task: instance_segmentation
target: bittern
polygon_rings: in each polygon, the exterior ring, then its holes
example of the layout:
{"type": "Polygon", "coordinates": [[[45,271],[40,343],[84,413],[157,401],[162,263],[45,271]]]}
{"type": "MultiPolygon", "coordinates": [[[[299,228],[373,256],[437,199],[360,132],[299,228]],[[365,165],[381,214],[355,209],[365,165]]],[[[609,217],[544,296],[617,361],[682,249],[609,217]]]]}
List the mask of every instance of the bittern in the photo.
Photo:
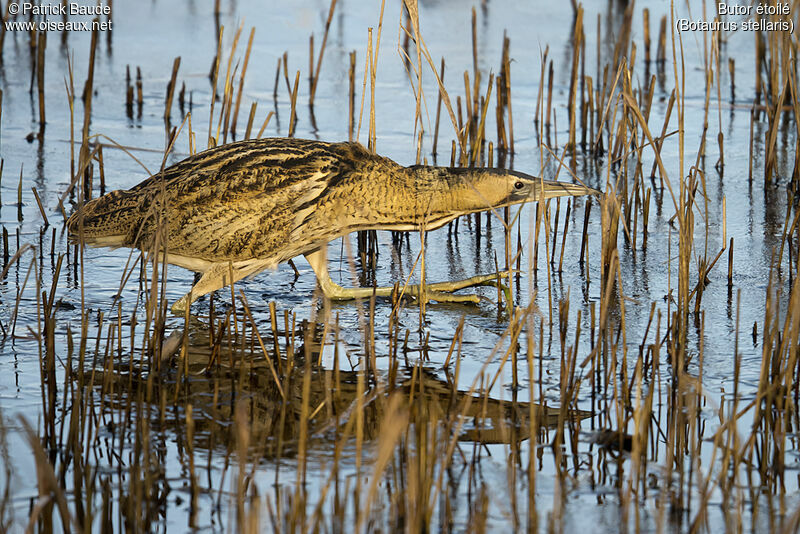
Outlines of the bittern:
{"type": "MultiPolygon", "coordinates": [[[[160,171],[131,189],[114,191],[87,203],[70,217],[67,224],[73,238],[92,246],[127,247],[149,250],[161,230],[160,258],[172,264],[203,274],[188,294],[172,305],[173,312],[182,312],[198,297],[303,254],[315,272],[320,288],[329,299],[336,300],[391,294],[392,288],[343,288],[332,281],[327,268],[326,243],[358,230],[434,230],[462,215],[558,196],[578,196],[598,192],[582,185],[545,180],[512,170],[484,168],[449,168],[420,165],[405,167],[369,151],[357,143],[332,143],[291,138],[269,138],[240,141],[204,151],[160,171]]],[[[459,287],[457,283],[426,284],[426,294],[437,300],[464,300],[463,296],[444,294],[459,287]]],[[[419,295],[419,286],[410,286],[405,293],[419,295]]]]}

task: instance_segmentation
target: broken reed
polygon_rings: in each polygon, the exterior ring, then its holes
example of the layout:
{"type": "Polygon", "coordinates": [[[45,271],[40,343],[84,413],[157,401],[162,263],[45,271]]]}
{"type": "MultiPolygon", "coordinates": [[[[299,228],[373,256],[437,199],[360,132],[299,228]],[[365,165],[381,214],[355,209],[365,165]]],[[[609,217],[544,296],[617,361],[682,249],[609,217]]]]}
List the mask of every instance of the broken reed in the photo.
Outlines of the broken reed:
{"type": "MultiPolygon", "coordinates": [[[[232,141],[236,139],[236,131],[245,80],[255,32],[255,28],[251,28],[244,56],[242,68],[237,85],[235,81],[239,62],[234,66],[233,61],[236,55],[239,39],[244,25],[240,25],[235,32],[231,49],[228,55],[224,77],[220,77],[220,66],[222,55],[222,35],[224,31],[224,26],[220,26],[220,36],[217,53],[212,64],[210,75],[213,97],[209,117],[209,127],[208,146],[212,147],[228,142],[229,133],[232,141]],[[217,128],[213,129],[215,103],[220,81],[222,81],[222,88],[221,105],[217,116],[217,128]]],[[[257,107],[257,103],[253,102],[250,107],[247,123],[242,139],[250,139],[255,122],[257,107]]],[[[275,112],[270,111],[263,121],[256,137],[261,137],[275,112]]]]}

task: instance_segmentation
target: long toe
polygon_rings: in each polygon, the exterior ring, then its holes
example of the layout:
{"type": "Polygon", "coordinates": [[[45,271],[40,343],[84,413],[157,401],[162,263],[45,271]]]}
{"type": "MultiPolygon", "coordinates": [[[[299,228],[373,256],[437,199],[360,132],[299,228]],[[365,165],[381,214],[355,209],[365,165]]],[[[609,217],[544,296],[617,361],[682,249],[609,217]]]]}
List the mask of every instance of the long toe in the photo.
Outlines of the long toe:
{"type": "Polygon", "coordinates": [[[184,315],[188,305],[188,294],[183,297],[174,303],[171,307],[171,312],[176,315],[184,315]]]}
{"type": "Polygon", "coordinates": [[[481,300],[481,296],[474,294],[468,294],[460,295],[452,293],[437,291],[426,291],[425,296],[428,301],[436,301],[441,303],[445,302],[462,303],[469,303],[478,304],[481,300]]]}

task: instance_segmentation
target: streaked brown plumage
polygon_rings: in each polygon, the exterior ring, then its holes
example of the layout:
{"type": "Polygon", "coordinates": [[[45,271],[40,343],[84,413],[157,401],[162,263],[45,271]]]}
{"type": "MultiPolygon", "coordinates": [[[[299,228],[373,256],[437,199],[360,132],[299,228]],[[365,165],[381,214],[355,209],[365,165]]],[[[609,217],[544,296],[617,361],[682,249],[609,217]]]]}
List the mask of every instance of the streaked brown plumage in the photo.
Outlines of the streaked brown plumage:
{"type": "MultiPolygon", "coordinates": [[[[435,229],[461,215],[543,198],[597,193],[585,186],[548,181],[513,171],[498,169],[461,169],[423,166],[402,167],[389,159],[370,153],[358,143],[333,143],[287,138],[273,138],[236,142],[199,153],[169,167],[127,191],[115,191],[91,201],[67,220],[70,233],[90,246],[133,247],[145,250],[152,246],[160,223],[166,225],[168,262],[205,274],[191,292],[191,300],[230,283],[229,272],[233,269],[234,281],[303,254],[308,258],[325,293],[332,298],[352,298],[374,289],[344,289],[331,282],[325,263],[325,243],[351,232],[366,229],[399,230],[435,229]]],[[[190,303],[189,294],[172,307],[177,312],[190,303]]]]}

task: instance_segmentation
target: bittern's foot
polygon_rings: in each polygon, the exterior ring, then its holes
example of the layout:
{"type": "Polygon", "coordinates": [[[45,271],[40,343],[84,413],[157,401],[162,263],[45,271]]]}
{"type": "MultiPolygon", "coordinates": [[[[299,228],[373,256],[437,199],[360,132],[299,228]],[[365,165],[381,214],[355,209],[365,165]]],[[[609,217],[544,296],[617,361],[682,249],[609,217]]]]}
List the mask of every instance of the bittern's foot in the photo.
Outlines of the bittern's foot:
{"type": "Polygon", "coordinates": [[[265,260],[254,259],[240,262],[224,262],[212,264],[203,274],[201,278],[194,284],[190,292],[185,295],[171,306],[171,310],[174,314],[183,315],[189,306],[200,297],[229,285],[231,281],[236,282],[248,276],[271,266],[272,262],[265,260]]]}
{"type": "MultiPolygon", "coordinates": [[[[506,277],[507,273],[481,275],[457,281],[426,284],[424,293],[426,300],[434,300],[440,302],[461,302],[480,303],[481,297],[475,294],[461,295],[452,294],[454,292],[469,287],[474,287],[484,285],[494,285],[501,278],[506,277]]],[[[355,288],[345,288],[334,283],[328,276],[326,279],[318,279],[319,285],[328,299],[341,301],[359,298],[368,298],[374,295],[378,297],[388,297],[392,295],[395,287],[355,288]]],[[[419,299],[421,296],[420,285],[404,286],[400,285],[398,289],[399,295],[405,295],[419,299]]]]}
{"type": "MultiPolygon", "coordinates": [[[[316,275],[319,286],[327,298],[334,300],[350,300],[360,298],[369,298],[373,296],[388,297],[392,295],[395,287],[359,288],[344,288],[333,282],[327,268],[326,249],[323,247],[313,252],[306,254],[306,258],[316,275]]],[[[468,287],[474,287],[484,285],[494,285],[498,283],[499,279],[508,276],[507,271],[495,274],[481,275],[459,281],[425,284],[425,300],[435,300],[441,302],[467,302],[478,303],[482,299],[477,295],[455,295],[451,293],[468,287]]],[[[420,289],[418,285],[405,286],[399,285],[399,294],[420,298],[420,289]]]]}
{"type": "Polygon", "coordinates": [[[188,293],[181,298],[172,305],[170,309],[173,314],[183,316],[187,308],[191,304],[190,300],[191,293],[188,293]]]}

